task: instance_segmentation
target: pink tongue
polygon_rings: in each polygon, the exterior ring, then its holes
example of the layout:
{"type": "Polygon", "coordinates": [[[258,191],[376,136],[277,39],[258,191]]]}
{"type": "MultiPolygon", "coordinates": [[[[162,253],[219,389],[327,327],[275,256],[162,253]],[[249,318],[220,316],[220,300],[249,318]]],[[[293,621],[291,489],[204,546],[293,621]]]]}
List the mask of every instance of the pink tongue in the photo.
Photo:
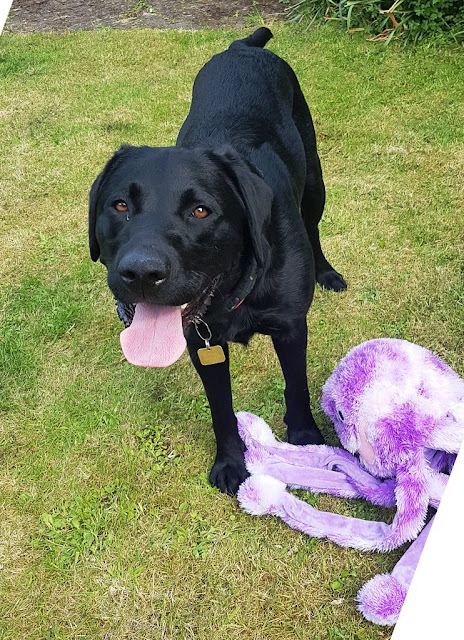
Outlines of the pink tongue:
{"type": "Polygon", "coordinates": [[[137,303],[134,316],[130,326],[121,332],[120,337],[121,346],[125,357],[132,364],[147,367],[165,367],[175,362],[184,352],[186,345],[186,341],[183,333],[181,311],[181,307],[163,306],[142,303],[137,303]]]}

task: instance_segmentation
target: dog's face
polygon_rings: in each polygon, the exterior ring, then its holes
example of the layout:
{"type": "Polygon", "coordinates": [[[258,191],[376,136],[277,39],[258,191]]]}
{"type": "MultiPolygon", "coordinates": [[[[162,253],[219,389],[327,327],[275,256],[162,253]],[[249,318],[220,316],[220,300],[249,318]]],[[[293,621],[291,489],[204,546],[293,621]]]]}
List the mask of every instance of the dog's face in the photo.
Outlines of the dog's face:
{"type": "Polygon", "coordinates": [[[109,161],[91,188],[89,212],[89,241],[92,260],[100,259],[108,271],[108,284],[116,299],[127,304],[143,302],[160,305],[181,306],[189,304],[210,287],[216,278],[237,272],[243,252],[250,248],[258,262],[264,262],[267,245],[263,238],[263,226],[270,213],[272,193],[265,183],[231,149],[221,153],[179,148],[122,147],[109,161]]]}

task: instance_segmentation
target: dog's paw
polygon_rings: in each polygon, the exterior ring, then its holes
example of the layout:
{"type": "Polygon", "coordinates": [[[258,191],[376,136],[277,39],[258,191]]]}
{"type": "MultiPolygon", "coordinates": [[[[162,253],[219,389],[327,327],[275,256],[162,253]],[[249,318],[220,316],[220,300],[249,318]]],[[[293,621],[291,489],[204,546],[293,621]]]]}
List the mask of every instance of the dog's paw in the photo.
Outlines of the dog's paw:
{"type": "Polygon", "coordinates": [[[331,290],[338,292],[343,291],[347,289],[347,285],[342,275],[334,270],[327,270],[329,271],[324,271],[317,274],[317,281],[320,286],[326,289],[331,290]]]}
{"type": "Polygon", "coordinates": [[[234,457],[233,458],[219,459],[217,458],[212,468],[209,478],[211,485],[217,488],[223,493],[230,495],[235,495],[239,487],[249,476],[243,457],[240,458],[234,457]]]}
{"type": "Polygon", "coordinates": [[[321,433],[317,427],[309,429],[287,429],[287,439],[288,443],[295,445],[317,445],[324,444],[324,439],[321,433]]]}

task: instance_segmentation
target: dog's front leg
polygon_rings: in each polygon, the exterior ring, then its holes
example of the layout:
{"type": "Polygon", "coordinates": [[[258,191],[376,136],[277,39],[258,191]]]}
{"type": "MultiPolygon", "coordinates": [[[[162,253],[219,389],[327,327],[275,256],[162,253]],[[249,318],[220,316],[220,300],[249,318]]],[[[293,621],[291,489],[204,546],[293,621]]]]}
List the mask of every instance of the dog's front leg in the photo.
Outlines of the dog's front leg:
{"type": "Polygon", "coordinates": [[[272,336],[274,347],[280,362],[285,381],[285,391],[286,413],[284,418],[287,428],[288,442],[295,445],[314,444],[323,444],[324,440],[311,413],[306,371],[307,331],[306,319],[302,318],[294,324],[289,335],[284,337],[272,336]]]}
{"type": "Polygon", "coordinates": [[[188,348],[191,359],[203,383],[210,407],[217,448],[216,458],[210,474],[210,483],[224,493],[234,495],[240,485],[248,476],[244,461],[244,445],[238,433],[237,422],[233,409],[229,365],[229,356],[227,344],[221,345],[225,355],[225,361],[221,363],[208,365],[201,365],[197,352],[197,350],[205,345],[195,339],[188,340],[188,348]]]}

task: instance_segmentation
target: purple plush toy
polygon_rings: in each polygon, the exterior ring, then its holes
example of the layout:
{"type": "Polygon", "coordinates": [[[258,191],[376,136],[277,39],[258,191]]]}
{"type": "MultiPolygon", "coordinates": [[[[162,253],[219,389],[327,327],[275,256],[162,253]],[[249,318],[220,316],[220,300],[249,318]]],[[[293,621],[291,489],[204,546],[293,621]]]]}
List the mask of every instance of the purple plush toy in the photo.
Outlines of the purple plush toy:
{"type": "Polygon", "coordinates": [[[359,609],[369,621],[389,626],[396,622],[431,525],[424,526],[429,505],[437,509],[464,434],[464,381],[447,365],[426,349],[403,340],[378,339],[366,342],[352,349],[335,369],[323,388],[322,407],[333,422],[344,449],[317,445],[296,446],[276,441],[265,421],[248,413],[237,413],[240,434],[247,447],[246,455],[247,467],[251,475],[240,487],[238,497],[241,507],[249,513],[257,515],[270,514],[278,515],[290,526],[314,537],[327,538],[340,545],[363,550],[388,551],[415,540],[390,574],[378,575],[365,584],[358,594],[359,609]],[[287,491],[286,486],[303,488],[316,493],[327,493],[341,497],[364,498],[375,504],[397,508],[392,524],[362,520],[319,511],[287,491]]]}

